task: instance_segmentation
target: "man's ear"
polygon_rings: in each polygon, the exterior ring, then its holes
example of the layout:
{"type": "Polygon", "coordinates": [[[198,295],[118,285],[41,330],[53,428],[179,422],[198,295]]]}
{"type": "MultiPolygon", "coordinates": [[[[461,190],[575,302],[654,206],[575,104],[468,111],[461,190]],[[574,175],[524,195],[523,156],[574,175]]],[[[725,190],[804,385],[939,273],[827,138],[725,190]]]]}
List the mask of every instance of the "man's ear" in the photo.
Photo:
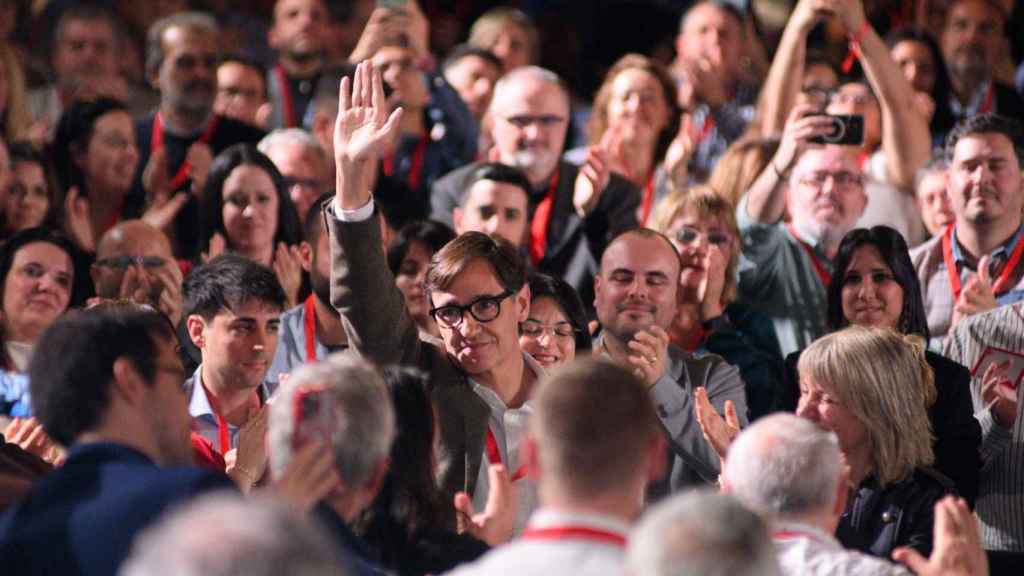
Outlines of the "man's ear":
{"type": "Polygon", "coordinates": [[[517,306],[517,322],[523,322],[529,318],[531,294],[528,282],[523,284],[516,296],[515,295],[517,306]]]}
{"type": "Polygon", "coordinates": [[[196,347],[202,350],[205,344],[204,332],[206,325],[205,321],[199,314],[192,314],[187,317],[186,322],[187,331],[192,342],[196,347]]]}
{"type": "Polygon", "coordinates": [[[595,298],[592,304],[596,309],[597,306],[597,299],[599,298],[601,287],[601,278],[599,273],[594,276],[594,290],[595,298]]]}
{"type": "Polygon", "coordinates": [[[136,406],[140,401],[146,383],[132,361],[126,357],[122,356],[115,360],[112,369],[112,384],[111,388],[112,396],[116,396],[122,400],[129,406],[136,406]]]}
{"type": "Polygon", "coordinates": [[[312,271],[313,267],[313,248],[308,242],[304,241],[299,243],[300,264],[303,270],[308,273],[312,271]]]}

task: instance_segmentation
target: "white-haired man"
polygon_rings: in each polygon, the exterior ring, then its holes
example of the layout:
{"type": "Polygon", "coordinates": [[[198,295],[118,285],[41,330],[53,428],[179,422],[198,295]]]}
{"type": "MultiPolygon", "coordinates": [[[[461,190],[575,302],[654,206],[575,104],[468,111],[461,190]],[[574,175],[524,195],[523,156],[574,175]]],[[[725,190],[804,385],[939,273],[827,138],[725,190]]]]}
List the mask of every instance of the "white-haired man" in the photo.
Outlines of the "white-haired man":
{"type": "MultiPolygon", "coordinates": [[[[730,447],[722,475],[722,491],[736,496],[747,507],[769,518],[772,523],[772,536],[783,573],[794,575],[868,574],[877,575],[908,575],[906,568],[856,551],[844,549],[833,535],[845,508],[849,491],[848,476],[835,434],[821,429],[815,423],[794,415],[780,413],[761,419],[743,432],[730,447]]],[[[916,574],[986,574],[987,567],[976,522],[963,499],[947,498],[937,503],[934,551],[928,561],[908,547],[895,550],[894,558],[912,568],[916,574]],[[964,572],[953,572],[958,567],[964,572]]]]}
{"type": "MultiPolygon", "coordinates": [[[[528,247],[532,260],[539,270],[562,277],[580,292],[583,302],[588,304],[593,301],[592,279],[598,270],[598,259],[609,241],[620,232],[635,226],[640,194],[636,188],[617,175],[611,174],[607,160],[600,151],[592,150],[583,166],[578,167],[560,160],[569,122],[569,95],[561,79],[551,71],[533,66],[516,68],[501,78],[496,85],[490,108],[492,122],[489,135],[494,144],[488,159],[518,168],[526,173],[532,188],[529,205],[531,225],[529,231],[528,247]]],[[[479,161],[454,171],[436,181],[431,192],[431,218],[452,225],[452,211],[463,203],[467,180],[480,165],[479,161]]]]}
{"type": "Polygon", "coordinates": [[[300,128],[275,129],[258,143],[258,150],[268,156],[283,176],[285,185],[298,213],[300,220],[304,220],[315,202],[328,188],[330,175],[329,160],[326,152],[314,136],[300,128]]]}
{"type": "Polygon", "coordinates": [[[302,366],[282,386],[270,411],[268,434],[270,449],[270,465],[273,478],[280,479],[304,442],[325,442],[334,456],[334,471],[341,482],[314,508],[314,514],[326,525],[343,548],[356,557],[357,573],[374,573],[377,569],[371,565],[364,545],[350,529],[349,524],[372,503],[382,485],[387,469],[391,446],[396,433],[394,410],[389,393],[378,371],[369,363],[351,356],[332,356],[327,360],[302,366]],[[302,398],[302,423],[297,422],[296,407],[298,398],[302,398]],[[332,418],[322,418],[322,414],[330,414],[332,418]],[[322,436],[311,436],[310,430],[322,436]]]}

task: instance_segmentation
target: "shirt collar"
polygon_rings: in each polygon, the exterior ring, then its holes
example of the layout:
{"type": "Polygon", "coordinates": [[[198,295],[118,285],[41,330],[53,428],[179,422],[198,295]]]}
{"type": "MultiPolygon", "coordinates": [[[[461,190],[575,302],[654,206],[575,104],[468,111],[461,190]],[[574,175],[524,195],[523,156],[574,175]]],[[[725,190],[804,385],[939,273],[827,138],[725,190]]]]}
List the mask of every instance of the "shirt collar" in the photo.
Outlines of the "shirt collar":
{"type": "MultiPolygon", "coordinates": [[[[1005,261],[1016,247],[1018,243],[1024,235],[1024,224],[1022,224],[1008,241],[994,250],[990,256],[999,261],[1005,261]]],[[[956,238],[956,228],[954,225],[952,233],[952,254],[955,263],[967,263],[966,255],[960,246],[956,238]]]]}
{"type": "Polygon", "coordinates": [[[565,526],[584,527],[607,531],[626,537],[630,530],[630,525],[620,518],[602,514],[586,513],[550,508],[541,508],[531,515],[528,524],[530,528],[538,529],[551,528],[565,526]]]}
{"type": "Polygon", "coordinates": [[[972,116],[978,113],[981,107],[983,102],[992,86],[992,80],[990,79],[982,83],[971,97],[966,106],[962,105],[955,93],[950,92],[950,108],[954,115],[958,117],[972,116]]]}
{"type": "Polygon", "coordinates": [[[837,539],[831,534],[814,525],[796,521],[776,520],[771,523],[772,536],[774,540],[784,540],[779,536],[784,533],[794,534],[796,538],[808,539],[836,546],[840,546],[837,539]]]}
{"type": "Polygon", "coordinates": [[[213,411],[202,382],[202,363],[197,368],[193,375],[192,382],[193,380],[192,392],[189,405],[189,412],[190,416],[195,417],[206,415],[213,415],[213,411]]]}

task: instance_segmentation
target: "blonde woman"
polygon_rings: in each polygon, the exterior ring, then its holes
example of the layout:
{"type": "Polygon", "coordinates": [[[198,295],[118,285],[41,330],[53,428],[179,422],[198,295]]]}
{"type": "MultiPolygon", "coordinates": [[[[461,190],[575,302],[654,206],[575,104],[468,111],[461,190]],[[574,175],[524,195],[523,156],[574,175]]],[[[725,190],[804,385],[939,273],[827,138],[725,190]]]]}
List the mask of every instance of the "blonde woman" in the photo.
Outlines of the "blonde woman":
{"type": "Polygon", "coordinates": [[[780,348],[771,322],[767,317],[736,300],[737,271],[740,260],[740,240],[733,206],[708,186],[696,186],[688,189],[673,191],[658,204],[651,218],[651,227],[668,236],[680,255],[681,265],[678,313],[669,331],[673,344],[688,351],[705,350],[719,355],[738,368],[745,383],[751,420],[778,409],[777,403],[784,375],[780,348]]]}
{"type": "MultiPolygon", "coordinates": [[[[852,491],[835,536],[844,546],[887,559],[900,546],[910,546],[925,555],[931,554],[935,503],[953,490],[951,482],[930,468],[934,460],[933,437],[926,409],[936,397],[932,371],[925,358],[923,340],[918,337],[901,335],[887,328],[852,326],[820,338],[804,351],[799,362],[801,396],[796,414],[836,434],[848,469],[852,491]]],[[[721,456],[734,436],[739,430],[722,421],[698,391],[696,413],[704,433],[721,456]]]]}

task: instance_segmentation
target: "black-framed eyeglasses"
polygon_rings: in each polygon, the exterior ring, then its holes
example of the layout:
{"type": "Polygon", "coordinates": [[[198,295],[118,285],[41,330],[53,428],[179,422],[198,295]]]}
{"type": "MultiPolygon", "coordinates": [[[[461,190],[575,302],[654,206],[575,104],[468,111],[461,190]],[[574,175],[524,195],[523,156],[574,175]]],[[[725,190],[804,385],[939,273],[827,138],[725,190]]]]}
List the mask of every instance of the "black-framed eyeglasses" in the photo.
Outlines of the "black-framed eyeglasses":
{"type": "Polygon", "coordinates": [[[168,262],[165,258],[158,256],[139,256],[123,255],[96,260],[96,265],[119,270],[124,270],[133,265],[137,265],[147,269],[162,268],[168,262]]]}
{"type": "Polygon", "coordinates": [[[467,311],[478,322],[485,323],[490,322],[499,317],[502,301],[516,293],[510,290],[506,290],[500,294],[479,296],[466,305],[452,304],[430,309],[429,314],[439,324],[448,328],[457,328],[462,322],[464,316],[467,311]]]}
{"type": "Polygon", "coordinates": [[[567,322],[560,322],[553,325],[546,325],[536,320],[528,319],[520,324],[520,330],[521,334],[530,338],[538,339],[546,332],[551,333],[553,337],[565,339],[574,339],[577,333],[582,332],[567,322]]]}

